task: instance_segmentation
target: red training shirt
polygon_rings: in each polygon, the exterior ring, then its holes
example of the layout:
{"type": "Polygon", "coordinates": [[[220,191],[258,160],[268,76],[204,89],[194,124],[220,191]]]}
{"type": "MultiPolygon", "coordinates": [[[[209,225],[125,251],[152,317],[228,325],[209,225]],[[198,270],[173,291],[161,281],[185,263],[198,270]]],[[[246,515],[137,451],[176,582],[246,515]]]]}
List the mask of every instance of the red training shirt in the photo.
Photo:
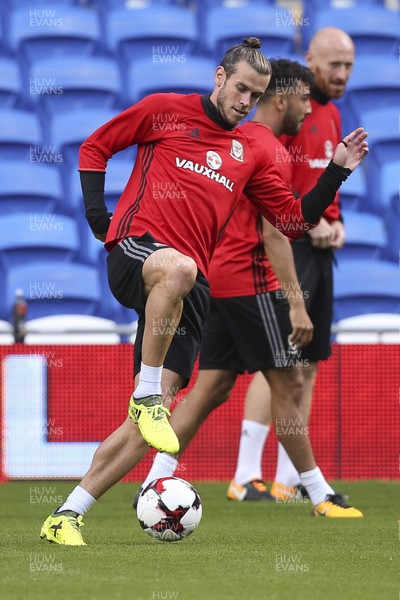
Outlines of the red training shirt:
{"type": "MultiPolygon", "coordinates": [[[[276,276],[265,253],[262,230],[262,217],[256,207],[243,194],[237,207],[230,220],[220,241],[217,246],[210,264],[208,275],[210,286],[211,295],[217,298],[247,296],[273,291],[280,289],[281,285],[276,276]]],[[[246,134],[251,135],[261,143],[270,157],[274,161],[283,181],[289,186],[292,176],[292,168],[289,154],[282,144],[269,127],[258,122],[247,122],[240,127],[246,134]]]]}
{"type": "Polygon", "coordinates": [[[93,133],[80,147],[79,170],[105,171],[108,160],[113,154],[135,144],[139,147],[133,171],[112,217],[106,240],[106,247],[109,251],[120,241],[129,236],[139,236],[149,232],[158,242],[167,244],[193,259],[201,271],[207,276],[209,263],[217,243],[243,191],[269,221],[295,238],[301,237],[308,228],[302,215],[301,203],[295,199],[281,178],[278,170],[264,148],[253,137],[248,137],[241,126],[228,131],[205,114],[200,94],[185,95],[169,93],[151,95],[121,113],[93,133]]]}
{"type": "MultiPolygon", "coordinates": [[[[307,116],[299,133],[295,136],[282,135],[280,139],[291,155],[293,168],[292,189],[301,196],[312,188],[332,158],[336,147],[342,138],[341,133],[341,122],[339,110],[331,101],[323,103],[311,98],[312,113],[307,116]]],[[[333,202],[322,215],[330,223],[339,219],[340,215],[339,193],[337,192],[333,202]]]]}

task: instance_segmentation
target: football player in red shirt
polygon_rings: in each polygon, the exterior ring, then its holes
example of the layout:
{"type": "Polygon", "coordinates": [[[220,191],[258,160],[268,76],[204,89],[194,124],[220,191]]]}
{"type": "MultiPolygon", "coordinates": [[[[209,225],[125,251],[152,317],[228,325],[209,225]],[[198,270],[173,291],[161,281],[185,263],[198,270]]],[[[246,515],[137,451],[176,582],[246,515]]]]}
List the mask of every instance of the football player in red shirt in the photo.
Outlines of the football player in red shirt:
{"type": "MultiPolygon", "coordinates": [[[[315,83],[311,93],[311,103],[312,111],[301,130],[295,135],[284,135],[280,137],[292,158],[293,171],[292,188],[299,194],[312,187],[330,160],[334,148],[341,138],[341,122],[339,110],[330,100],[342,97],[354,63],[354,44],[346,32],[333,27],[320,30],[313,36],[306,57],[307,63],[314,75],[315,83]]],[[[330,336],[333,308],[333,251],[342,247],[345,241],[345,230],[340,210],[339,193],[324,213],[319,224],[300,239],[292,242],[292,246],[297,273],[306,301],[307,310],[314,325],[313,341],[304,349],[303,356],[307,363],[303,368],[304,382],[302,402],[304,420],[308,423],[317,369],[318,361],[328,359],[331,353],[330,336]]],[[[237,468],[242,483],[247,476],[249,480],[261,470],[261,452],[253,449],[263,447],[269,430],[270,416],[266,408],[270,391],[262,374],[258,372],[253,379],[247,391],[244,428],[247,435],[242,437],[237,468]]],[[[301,494],[299,475],[283,446],[279,443],[276,475],[271,491],[272,495],[279,500],[297,499],[301,494]]]]}
{"type": "MultiPolygon", "coordinates": [[[[360,511],[346,504],[342,495],[336,494],[326,481],[315,462],[301,405],[303,389],[303,377],[301,367],[304,363],[302,345],[306,348],[311,338],[312,326],[305,310],[304,301],[295,272],[291,248],[287,238],[274,234],[269,223],[262,219],[256,208],[244,196],[231,219],[211,261],[208,275],[212,299],[210,313],[204,326],[200,354],[198,378],[193,388],[173,413],[170,422],[178,434],[182,452],[209,413],[228,399],[239,373],[260,371],[268,382],[271,392],[271,413],[276,435],[297,467],[301,482],[314,505],[313,514],[334,518],[356,518],[364,516],[360,511]],[[271,265],[279,276],[283,289],[277,279],[271,265]]],[[[272,70],[271,82],[259,104],[253,121],[242,126],[245,131],[257,138],[280,167],[282,179],[291,181],[292,173],[291,157],[277,137],[283,133],[296,134],[311,110],[309,97],[312,80],[310,71],[297,63],[282,59],[271,62],[272,70]]],[[[261,477],[261,464],[262,440],[258,447],[252,449],[255,456],[248,456],[251,467],[255,463],[259,470],[251,472],[249,478],[237,471],[228,491],[228,498],[235,500],[272,500],[261,477]]],[[[142,487],[159,477],[171,476],[177,466],[177,459],[159,452],[142,487]]],[[[262,416],[265,410],[260,404],[268,404],[266,397],[260,397],[258,406],[262,416]]]]}
{"type": "Polygon", "coordinates": [[[81,517],[100,496],[132,469],[146,451],[146,442],[163,451],[174,453],[179,450],[179,442],[167,419],[167,408],[175,394],[188,383],[198,351],[202,327],[208,312],[209,303],[208,266],[216,246],[243,193],[277,229],[291,226],[290,237],[298,237],[317,223],[322,213],[334,198],[337,189],[368,152],[367,133],[360,128],[352,132],[337,146],[333,159],[314,188],[300,199],[295,198],[283,181],[267,152],[259,142],[235,126],[251,111],[265,91],[270,79],[270,64],[259,50],[260,42],[255,38],[250,38],[226,53],[214,76],[215,87],[210,96],[167,94],[154,94],[118,115],[91,135],[81,147],[79,164],[87,218],[94,234],[106,242],[110,289],[123,306],[135,308],[139,315],[138,333],[135,345],[135,391],[129,403],[129,417],[97,449],[90,469],[62,506],[45,520],[40,537],[66,545],[84,545],[80,529],[81,517]],[[138,154],[134,169],[111,220],[104,202],[104,176],[108,158],[132,144],[138,144],[138,154]],[[161,183],[178,186],[182,193],[179,201],[160,202],[155,192],[161,183]],[[172,115],[175,127],[160,130],[156,125],[172,115]],[[186,333],[178,336],[178,327],[186,333]]]}

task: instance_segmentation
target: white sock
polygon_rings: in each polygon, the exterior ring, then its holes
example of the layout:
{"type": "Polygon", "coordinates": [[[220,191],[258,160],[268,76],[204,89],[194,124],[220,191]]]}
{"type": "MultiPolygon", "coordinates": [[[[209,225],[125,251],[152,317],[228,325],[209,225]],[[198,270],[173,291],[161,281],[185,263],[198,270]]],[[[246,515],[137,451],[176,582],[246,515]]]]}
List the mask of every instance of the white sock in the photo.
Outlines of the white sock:
{"type": "Polygon", "coordinates": [[[145,365],[146,364],[141,363],[141,366],[139,378],[139,383],[134,392],[134,398],[137,399],[152,395],[161,395],[161,386],[162,366],[158,367],[154,367],[145,365]]]}
{"type": "Polygon", "coordinates": [[[243,419],[242,426],[237,466],[236,471],[234,476],[234,480],[237,485],[243,485],[254,479],[262,479],[262,474],[261,465],[262,455],[265,443],[270,427],[254,421],[243,419]]]}
{"type": "Polygon", "coordinates": [[[309,471],[300,474],[300,478],[301,482],[306,488],[309,494],[311,501],[314,506],[319,504],[324,501],[327,494],[334,494],[334,492],[325,479],[319,467],[315,467],[315,468],[309,471]]]}
{"type": "Polygon", "coordinates": [[[299,474],[282,444],[279,441],[278,446],[278,452],[277,467],[276,471],[275,480],[281,484],[289,487],[293,487],[299,484],[300,480],[299,474]]]}
{"type": "Polygon", "coordinates": [[[143,489],[152,481],[159,478],[173,476],[176,469],[178,465],[178,460],[168,454],[159,452],[155,455],[152,466],[146,478],[141,486],[143,489]]]}
{"type": "Polygon", "coordinates": [[[59,508],[57,512],[66,510],[70,510],[75,512],[83,516],[87,511],[96,501],[94,497],[81,487],[78,484],[75,488],[67,498],[63,505],[59,508]]]}

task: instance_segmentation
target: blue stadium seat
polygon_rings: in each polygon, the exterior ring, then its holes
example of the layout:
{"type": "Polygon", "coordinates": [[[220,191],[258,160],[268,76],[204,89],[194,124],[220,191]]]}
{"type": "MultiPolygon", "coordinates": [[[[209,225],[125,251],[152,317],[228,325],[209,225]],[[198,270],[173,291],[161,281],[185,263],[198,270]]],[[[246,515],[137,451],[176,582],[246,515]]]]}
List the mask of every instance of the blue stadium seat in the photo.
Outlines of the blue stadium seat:
{"type": "Polygon", "coordinates": [[[16,107],[18,104],[22,94],[22,85],[21,74],[18,62],[15,59],[7,57],[0,57],[0,109],[16,107]]]}
{"type": "Polygon", "coordinates": [[[381,56],[371,55],[360,56],[356,56],[354,67],[346,87],[346,93],[344,97],[344,108],[352,113],[352,122],[347,121],[346,125],[349,130],[354,127],[363,123],[363,115],[366,111],[392,107],[400,107],[400,67],[399,60],[394,57],[387,56],[383,61],[381,56]]]}
{"type": "Polygon", "coordinates": [[[352,210],[363,210],[366,205],[367,190],[364,169],[360,165],[341,186],[339,192],[341,205],[343,209],[352,210]]]}
{"type": "Polygon", "coordinates": [[[75,220],[64,215],[53,213],[19,212],[1,216],[0,222],[0,263],[5,271],[18,265],[43,261],[69,261],[77,259],[80,249],[78,230],[75,220]]]}
{"type": "Polygon", "coordinates": [[[296,29],[290,18],[285,16],[284,9],[254,4],[244,6],[234,7],[222,7],[210,8],[205,17],[204,29],[202,33],[207,51],[213,56],[215,60],[220,61],[225,52],[228,48],[242,42],[242,38],[250,36],[257,36],[262,42],[262,50],[265,55],[271,58],[295,53],[295,35],[296,29]]]}
{"type": "Polygon", "coordinates": [[[28,162],[38,156],[39,152],[43,152],[43,141],[41,128],[39,120],[35,113],[14,109],[9,110],[5,109],[0,109],[0,158],[3,160],[24,159],[28,162]]]}
{"type": "Polygon", "coordinates": [[[393,161],[387,161],[376,169],[373,164],[368,170],[368,205],[369,209],[378,214],[383,214],[386,210],[390,209],[393,197],[399,198],[400,194],[400,164],[399,153],[393,155],[393,161]]]}
{"type": "Polygon", "coordinates": [[[369,260],[353,260],[343,261],[335,271],[334,284],[334,322],[355,315],[373,313],[400,313],[400,271],[397,265],[387,261],[367,259],[369,260]]]}
{"type": "Polygon", "coordinates": [[[398,185],[399,178],[396,169],[399,163],[400,147],[399,110],[395,107],[368,111],[363,114],[363,126],[369,134],[368,138],[370,149],[370,153],[364,164],[366,173],[368,194],[368,205],[370,210],[380,213],[388,197],[387,189],[391,190],[392,186],[398,185]]]}
{"type": "MultiPolygon", "coordinates": [[[[45,5],[52,4],[51,0],[35,0],[33,4],[31,0],[5,0],[5,3],[9,5],[11,9],[12,8],[22,8],[27,7],[30,9],[38,7],[42,10],[45,5]]],[[[57,4],[72,5],[77,5],[82,4],[81,0],[57,0],[57,4]]]]}
{"type": "Polygon", "coordinates": [[[197,26],[194,12],[185,8],[165,5],[158,5],[140,9],[122,9],[110,10],[107,15],[106,24],[106,38],[108,47],[111,52],[117,54],[124,62],[134,58],[150,58],[162,64],[166,64],[170,61],[174,61],[180,64],[184,63],[188,55],[194,51],[197,38],[197,26]]]}
{"type": "Polygon", "coordinates": [[[327,8],[319,10],[310,17],[310,27],[302,27],[302,44],[305,51],[313,34],[320,29],[329,26],[334,26],[344,30],[351,36],[355,44],[357,58],[363,54],[378,54],[386,56],[390,54],[397,55],[400,38],[400,17],[398,11],[388,9],[383,6],[367,4],[363,2],[347,8],[327,8]]]}
{"type": "Polygon", "coordinates": [[[77,110],[53,115],[49,126],[48,143],[56,148],[56,151],[62,154],[64,162],[69,166],[78,169],[78,156],[79,148],[83,141],[98,128],[115,116],[119,111],[108,109],[85,109],[79,111],[77,110]]]}
{"type": "Polygon", "coordinates": [[[98,270],[94,267],[77,263],[52,261],[47,262],[42,261],[14,267],[6,276],[6,309],[10,312],[14,301],[16,289],[21,288],[24,292],[28,305],[28,314],[31,319],[49,315],[66,314],[86,314],[98,316],[102,316],[101,311],[102,301],[98,270]]]}
{"type": "Polygon", "coordinates": [[[29,98],[34,104],[38,103],[48,116],[64,111],[73,111],[87,108],[94,109],[103,109],[115,107],[118,103],[121,90],[120,72],[117,63],[113,59],[100,57],[90,57],[82,56],[77,61],[75,57],[67,56],[38,61],[32,66],[29,72],[30,89],[29,98]]]}
{"type": "Polygon", "coordinates": [[[10,50],[19,55],[30,64],[34,61],[51,57],[78,56],[93,54],[99,49],[101,39],[99,18],[96,11],[78,6],[60,5],[55,3],[44,6],[32,5],[28,7],[18,8],[12,11],[9,18],[8,41],[10,50]]]}
{"type": "Polygon", "coordinates": [[[152,93],[161,92],[192,93],[209,94],[214,86],[213,78],[215,71],[215,65],[212,60],[206,58],[196,57],[188,57],[187,62],[180,64],[163,64],[155,63],[150,59],[135,60],[129,65],[127,86],[128,92],[128,99],[132,104],[152,93]]]}
{"type": "Polygon", "coordinates": [[[60,175],[58,168],[42,164],[28,163],[26,159],[18,160],[0,161],[0,212],[3,216],[8,213],[18,213],[22,211],[48,213],[57,212],[62,205],[63,192],[60,175]]]}
{"type": "Polygon", "coordinates": [[[396,262],[398,266],[400,259],[400,198],[399,179],[396,192],[393,190],[393,195],[389,204],[385,211],[385,221],[388,239],[387,250],[387,258],[396,262]]]}
{"type": "Polygon", "coordinates": [[[368,213],[351,210],[342,210],[346,233],[346,243],[344,247],[337,251],[336,255],[340,266],[344,260],[355,259],[366,259],[370,258],[379,259],[383,257],[387,244],[387,237],[384,223],[382,218],[372,214],[368,213]]]}

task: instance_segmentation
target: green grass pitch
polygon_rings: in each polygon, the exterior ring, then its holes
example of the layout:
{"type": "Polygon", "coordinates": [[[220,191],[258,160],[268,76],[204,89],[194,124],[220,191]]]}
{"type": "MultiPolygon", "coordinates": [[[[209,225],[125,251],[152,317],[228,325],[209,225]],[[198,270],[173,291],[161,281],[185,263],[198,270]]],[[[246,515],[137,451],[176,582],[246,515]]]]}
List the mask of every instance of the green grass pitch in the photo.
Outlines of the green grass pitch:
{"type": "Polygon", "coordinates": [[[75,548],[58,546],[38,539],[41,523],[74,486],[74,482],[8,482],[0,486],[1,510],[1,553],[0,596],[5,600],[36,600],[40,599],[75,600],[220,600],[298,600],[397,600],[400,589],[398,551],[400,535],[399,484],[395,482],[338,482],[335,489],[349,494],[353,504],[365,512],[365,519],[333,520],[310,517],[310,503],[285,504],[228,502],[225,498],[227,485],[223,483],[194,483],[203,501],[203,517],[199,527],[189,539],[174,543],[155,542],[141,530],[130,504],[138,486],[134,484],[117,484],[86,514],[83,534],[88,546],[75,548]]]}

